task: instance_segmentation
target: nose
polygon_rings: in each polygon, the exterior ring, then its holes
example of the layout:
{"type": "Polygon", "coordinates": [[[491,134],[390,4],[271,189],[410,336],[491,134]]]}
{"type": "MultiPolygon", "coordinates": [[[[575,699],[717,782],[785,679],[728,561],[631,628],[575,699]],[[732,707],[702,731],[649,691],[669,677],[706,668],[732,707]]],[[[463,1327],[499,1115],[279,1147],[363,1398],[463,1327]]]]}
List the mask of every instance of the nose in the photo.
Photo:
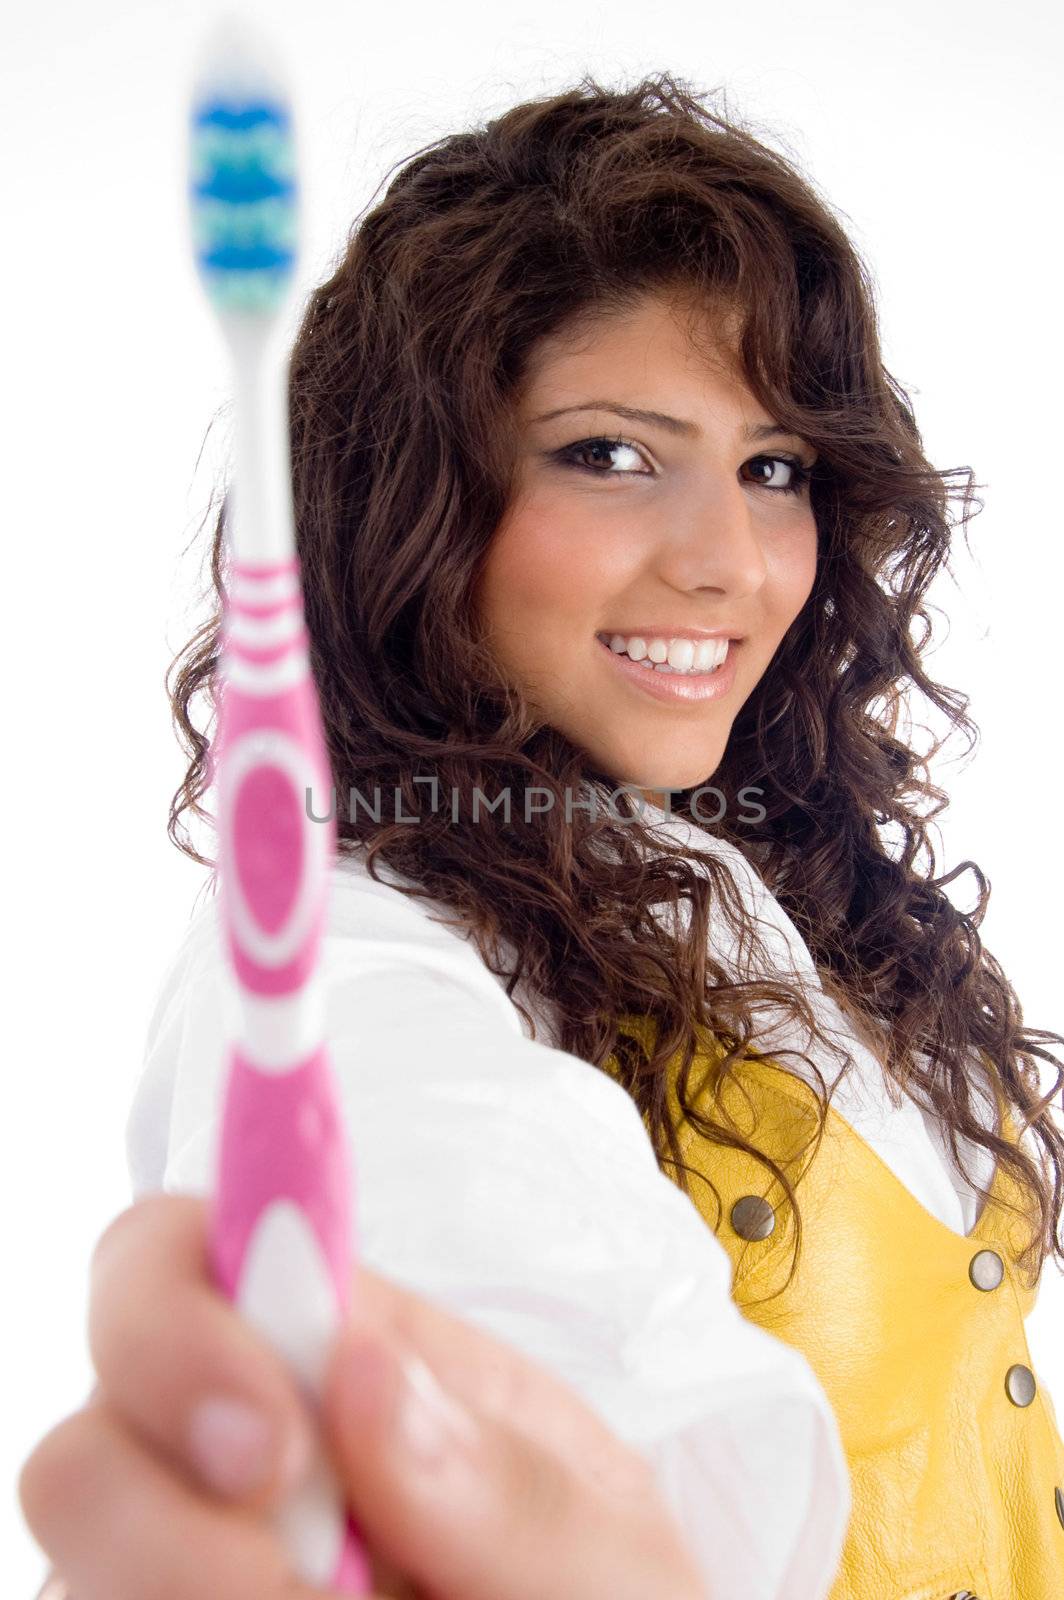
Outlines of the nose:
{"type": "Polygon", "coordinates": [[[685,505],[672,505],[668,529],[664,530],[658,547],[656,564],[660,578],[679,591],[710,590],[728,598],[742,598],[756,594],[766,580],[768,570],[756,516],[742,484],[736,481],[705,487],[685,505]]]}

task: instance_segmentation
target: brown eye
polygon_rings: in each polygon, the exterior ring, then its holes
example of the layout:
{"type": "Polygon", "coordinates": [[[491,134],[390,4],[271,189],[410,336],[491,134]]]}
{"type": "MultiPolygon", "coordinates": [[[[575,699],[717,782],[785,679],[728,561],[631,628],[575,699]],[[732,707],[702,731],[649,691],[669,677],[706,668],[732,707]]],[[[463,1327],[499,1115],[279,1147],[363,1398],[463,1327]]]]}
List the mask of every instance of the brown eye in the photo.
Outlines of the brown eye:
{"type": "Polygon", "coordinates": [[[619,451],[622,460],[639,462],[644,460],[637,447],[629,441],[620,437],[595,437],[568,445],[555,453],[555,458],[564,465],[570,465],[601,477],[612,476],[652,475],[645,471],[641,473],[629,467],[616,471],[610,471],[610,456],[619,451]]]}
{"type": "Polygon", "coordinates": [[[759,478],[758,486],[767,488],[772,492],[798,494],[810,479],[811,471],[795,458],[787,456],[763,455],[753,458],[744,465],[748,468],[767,468],[768,472],[759,478]],[[777,482],[768,481],[781,468],[785,469],[784,482],[777,482]]]}

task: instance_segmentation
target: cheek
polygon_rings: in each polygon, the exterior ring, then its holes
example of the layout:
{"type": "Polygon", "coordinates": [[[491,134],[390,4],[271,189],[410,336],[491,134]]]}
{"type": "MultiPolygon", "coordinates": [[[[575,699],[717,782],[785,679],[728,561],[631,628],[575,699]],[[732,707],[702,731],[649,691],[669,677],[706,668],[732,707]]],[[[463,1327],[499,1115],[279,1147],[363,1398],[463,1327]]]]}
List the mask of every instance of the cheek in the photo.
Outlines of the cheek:
{"type": "Polygon", "coordinates": [[[611,585],[616,588],[618,575],[617,544],[596,531],[590,518],[582,520],[570,509],[540,505],[522,510],[499,529],[485,563],[481,592],[484,615],[500,632],[510,631],[523,620],[569,635],[569,618],[579,619],[581,626],[595,626],[611,585]]]}
{"type": "Polygon", "coordinates": [[[790,529],[786,538],[777,545],[772,563],[773,583],[778,611],[786,626],[797,616],[811,593],[816,577],[818,551],[817,527],[810,512],[803,525],[790,529]]]}

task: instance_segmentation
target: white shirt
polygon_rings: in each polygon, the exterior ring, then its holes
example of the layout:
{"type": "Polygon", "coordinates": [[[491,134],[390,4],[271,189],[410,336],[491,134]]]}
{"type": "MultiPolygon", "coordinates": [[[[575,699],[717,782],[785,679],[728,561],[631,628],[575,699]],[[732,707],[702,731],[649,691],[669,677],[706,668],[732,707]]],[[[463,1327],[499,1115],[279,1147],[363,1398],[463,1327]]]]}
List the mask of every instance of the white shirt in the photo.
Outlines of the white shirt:
{"type": "MultiPolygon", "coordinates": [[[[849,1478],[834,1415],[805,1357],[742,1316],[731,1299],[731,1260],[690,1199],[659,1169],[638,1110],[621,1086],[589,1063],[555,1047],[550,1007],[518,990],[537,1021],[537,1040],[470,940],[432,919],[433,907],[390,882],[374,883],[359,859],[344,858],[335,867],[323,957],[328,1035],[356,1170],[357,1235],[364,1264],[475,1323],[567,1381],[619,1436],[646,1455],[708,1579],[710,1596],[742,1594],[745,1600],[823,1600],[834,1580],[850,1508],[849,1478]]],[[[235,1000],[212,897],[195,913],[160,988],[126,1135],[133,1191],[209,1192],[214,1166],[227,1040],[236,1026],[235,1000]]],[[[915,1105],[892,1105],[879,1068],[820,989],[808,948],[754,869],[733,845],[692,830],[735,871],[764,925],[776,966],[806,976],[821,1016],[836,1024],[868,1072],[842,1079],[833,1102],[929,1210],[954,1227],[972,1206],[944,1169],[941,1141],[915,1105]]],[[[689,839],[688,825],[657,812],[665,836],[689,839]]],[[[710,941],[716,958],[727,959],[727,930],[715,924],[710,941]]]]}

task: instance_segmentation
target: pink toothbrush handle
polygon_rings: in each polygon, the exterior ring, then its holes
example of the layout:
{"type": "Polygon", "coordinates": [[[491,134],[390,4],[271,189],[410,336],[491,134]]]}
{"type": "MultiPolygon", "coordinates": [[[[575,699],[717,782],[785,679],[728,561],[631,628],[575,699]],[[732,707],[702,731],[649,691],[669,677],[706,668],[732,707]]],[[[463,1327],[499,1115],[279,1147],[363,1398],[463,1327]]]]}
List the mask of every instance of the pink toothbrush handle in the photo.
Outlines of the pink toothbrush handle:
{"type": "MultiPolygon", "coordinates": [[[[295,559],[262,566],[235,563],[225,614],[216,754],[219,807],[220,905],[226,945],[240,998],[245,1027],[231,1048],[209,1239],[211,1269],[218,1285],[289,1363],[313,1406],[320,1396],[327,1354],[349,1303],[354,1256],[353,1177],[324,1035],[318,968],[335,834],[329,769],[316,691],[309,667],[298,565],[295,559]],[[327,823],[311,820],[308,803],[330,815],[327,823]]],[[[280,1512],[279,1532],[302,1578],[354,1596],[369,1594],[371,1580],[363,1543],[324,1455],[311,1479],[280,1512]]]]}

